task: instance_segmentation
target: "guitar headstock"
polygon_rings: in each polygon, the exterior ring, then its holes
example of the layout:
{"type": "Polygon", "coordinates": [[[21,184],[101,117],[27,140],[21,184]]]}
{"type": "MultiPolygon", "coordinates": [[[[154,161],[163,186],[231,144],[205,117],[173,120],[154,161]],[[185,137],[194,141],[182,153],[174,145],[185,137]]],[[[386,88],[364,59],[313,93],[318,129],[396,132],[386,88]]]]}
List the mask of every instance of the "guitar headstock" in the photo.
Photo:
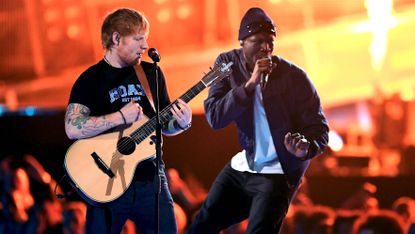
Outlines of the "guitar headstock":
{"type": "Polygon", "coordinates": [[[232,72],[231,66],[233,65],[233,62],[228,62],[230,63],[222,63],[219,67],[219,65],[216,66],[207,73],[202,79],[203,84],[207,87],[211,85],[214,82],[220,81],[222,79],[227,76],[229,76],[232,72]]]}

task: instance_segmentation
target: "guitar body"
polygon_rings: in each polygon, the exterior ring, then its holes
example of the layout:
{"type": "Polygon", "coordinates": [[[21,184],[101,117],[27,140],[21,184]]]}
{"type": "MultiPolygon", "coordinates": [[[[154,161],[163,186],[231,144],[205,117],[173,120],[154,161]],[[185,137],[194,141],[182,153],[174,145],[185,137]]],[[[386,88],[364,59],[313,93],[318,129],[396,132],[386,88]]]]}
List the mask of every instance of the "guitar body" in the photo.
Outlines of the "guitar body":
{"type": "Polygon", "coordinates": [[[144,117],[127,128],[115,132],[104,134],[91,138],[78,140],[71,145],[66,154],[64,162],[64,168],[67,174],[78,193],[90,204],[97,205],[113,201],[122,195],[130,185],[134,176],[135,169],[140,162],[155,155],[155,147],[150,138],[152,136],[146,137],[140,144],[135,145],[135,149],[132,153],[127,155],[120,153],[117,149],[118,140],[122,137],[130,134],[136,129],[143,125],[149,118],[144,117]],[[92,156],[93,153],[98,156],[100,160],[108,166],[115,176],[111,177],[102,170],[92,156]]]}

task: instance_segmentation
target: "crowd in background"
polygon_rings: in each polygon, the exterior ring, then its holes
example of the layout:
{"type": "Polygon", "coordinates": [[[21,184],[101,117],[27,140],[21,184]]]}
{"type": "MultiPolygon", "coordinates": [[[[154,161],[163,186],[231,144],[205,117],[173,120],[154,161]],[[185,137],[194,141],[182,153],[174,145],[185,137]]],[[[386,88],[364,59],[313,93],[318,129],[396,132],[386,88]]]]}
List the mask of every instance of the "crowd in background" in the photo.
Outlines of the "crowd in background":
{"type": "MultiPolygon", "coordinates": [[[[31,155],[4,157],[0,163],[0,233],[54,233],[77,234],[84,233],[86,210],[86,204],[80,199],[57,199],[54,193],[63,193],[58,186],[55,192],[56,182],[38,161],[31,155]]],[[[359,234],[372,233],[377,234],[406,233],[415,234],[415,200],[410,197],[399,197],[389,209],[380,209],[376,195],[377,187],[369,182],[365,183],[352,195],[336,208],[314,204],[308,193],[307,183],[305,179],[300,189],[294,198],[281,231],[282,234],[343,234],[354,233],[359,234]]],[[[175,202],[175,210],[179,233],[184,233],[194,217],[207,194],[206,190],[194,176],[187,174],[183,176],[176,168],[169,168],[167,172],[170,189],[175,202]]],[[[246,221],[225,230],[222,234],[234,234],[245,233],[246,221]]],[[[137,233],[133,223],[128,221],[123,230],[123,234],[133,234],[137,233]]]]}

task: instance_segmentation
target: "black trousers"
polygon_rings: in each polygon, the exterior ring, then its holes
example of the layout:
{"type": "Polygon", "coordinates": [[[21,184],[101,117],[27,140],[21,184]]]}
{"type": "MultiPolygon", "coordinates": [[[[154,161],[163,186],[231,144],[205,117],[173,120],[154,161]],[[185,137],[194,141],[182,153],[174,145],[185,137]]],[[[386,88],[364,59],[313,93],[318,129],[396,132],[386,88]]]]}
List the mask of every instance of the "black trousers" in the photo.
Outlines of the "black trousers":
{"type": "Polygon", "coordinates": [[[246,233],[278,233],[288,209],[292,197],[296,189],[289,186],[283,174],[259,174],[237,171],[231,168],[230,163],[228,163],[217,177],[209,192],[207,197],[199,213],[190,227],[188,233],[191,234],[218,233],[222,230],[232,225],[240,222],[248,218],[249,221],[246,233]]]}

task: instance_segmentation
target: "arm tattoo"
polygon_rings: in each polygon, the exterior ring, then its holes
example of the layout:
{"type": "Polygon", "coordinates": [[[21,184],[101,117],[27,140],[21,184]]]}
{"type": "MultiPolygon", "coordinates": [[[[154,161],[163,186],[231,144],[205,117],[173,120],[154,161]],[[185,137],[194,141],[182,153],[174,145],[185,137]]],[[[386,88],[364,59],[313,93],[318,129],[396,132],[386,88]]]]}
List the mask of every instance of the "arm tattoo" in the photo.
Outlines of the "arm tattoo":
{"type": "Polygon", "coordinates": [[[67,124],[72,126],[79,130],[84,137],[88,137],[97,135],[111,128],[116,126],[116,124],[107,120],[105,116],[93,117],[89,116],[90,112],[89,108],[80,104],[72,103],[68,105],[66,114],[65,118],[67,124]]]}
{"type": "Polygon", "coordinates": [[[72,103],[68,105],[66,114],[66,118],[67,124],[69,124],[77,128],[78,129],[82,129],[82,125],[86,123],[91,117],[89,117],[90,112],[88,107],[78,104],[74,104],[72,103]]]}

